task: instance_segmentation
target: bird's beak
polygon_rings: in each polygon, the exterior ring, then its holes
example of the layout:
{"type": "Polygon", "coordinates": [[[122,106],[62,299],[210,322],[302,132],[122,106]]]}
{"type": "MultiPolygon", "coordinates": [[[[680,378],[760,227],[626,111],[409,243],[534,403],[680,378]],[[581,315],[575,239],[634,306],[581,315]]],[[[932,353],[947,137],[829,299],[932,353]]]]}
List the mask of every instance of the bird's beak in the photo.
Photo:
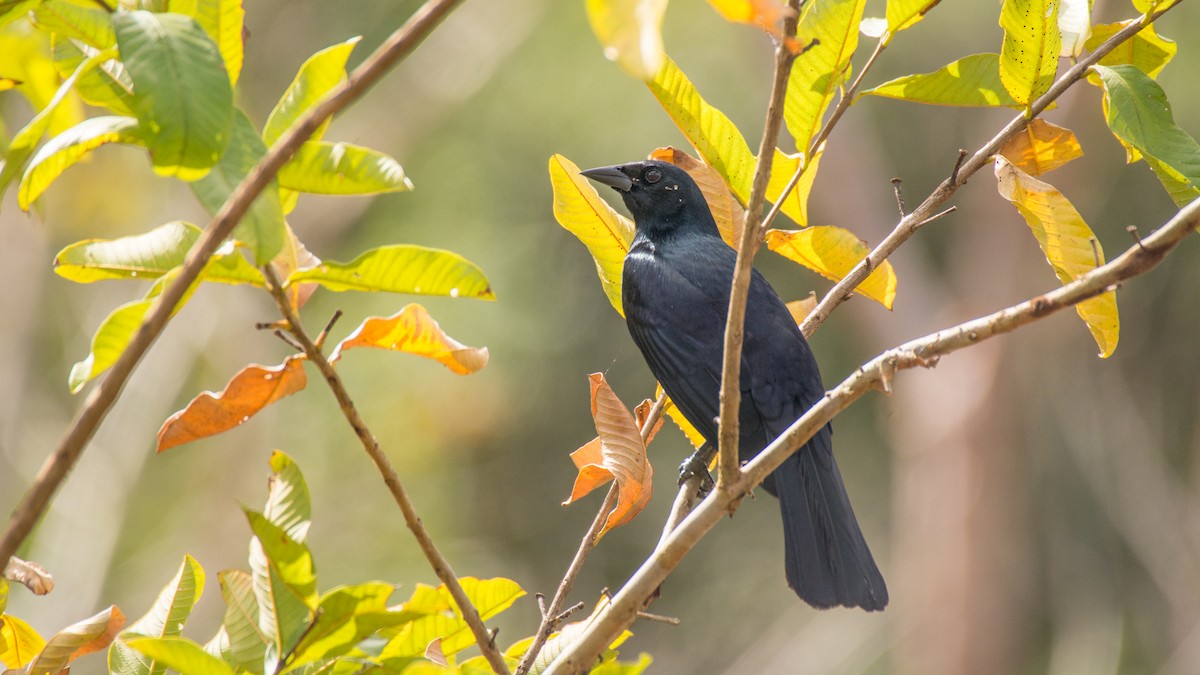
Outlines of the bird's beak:
{"type": "Polygon", "coordinates": [[[581,175],[611,187],[619,191],[625,192],[629,192],[633,185],[631,178],[627,175],[617,166],[606,166],[585,170],[580,172],[581,175]]]}

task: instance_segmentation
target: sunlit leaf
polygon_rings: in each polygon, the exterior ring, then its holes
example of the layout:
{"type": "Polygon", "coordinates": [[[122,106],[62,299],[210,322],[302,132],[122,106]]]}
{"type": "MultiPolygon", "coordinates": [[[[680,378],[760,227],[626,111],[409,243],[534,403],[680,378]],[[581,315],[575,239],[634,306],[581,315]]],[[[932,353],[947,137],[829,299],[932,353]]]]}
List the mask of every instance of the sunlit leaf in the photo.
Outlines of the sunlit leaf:
{"type": "Polygon", "coordinates": [[[44,0],[0,0],[0,27],[1,27],[12,21],[25,15],[27,11],[44,0]]]}
{"type": "MultiPolygon", "coordinates": [[[[19,27],[4,31],[3,60],[3,75],[19,83],[15,88],[16,92],[25,98],[32,110],[41,111],[47,108],[61,90],[63,82],[54,65],[50,50],[50,41],[44,33],[19,27]]],[[[49,133],[56,134],[83,120],[85,116],[83,108],[77,96],[69,95],[57,102],[49,116],[49,133]]]]}
{"type": "MultiPolygon", "coordinates": [[[[684,417],[682,413],[668,396],[664,406],[664,414],[680,429],[691,444],[697,449],[701,447],[706,441],[702,434],[684,417]]],[[[663,395],[663,390],[661,384],[656,384],[656,397],[663,395]]]]}
{"type": "Polygon", "coordinates": [[[932,73],[903,76],[862,92],[862,96],[873,95],[933,105],[987,107],[1003,106],[1020,107],[1004,87],[999,74],[999,54],[984,53],[968,56],[953,62],[932,73]]]}
{"type": "Polygon", "coordinates": [[[744,226],[745,211],[732,194],[723,178],[711,167],[683,151],[673,147],[655,149],[651,154],[652,159],[671,163],[685,170],[697,184],[703,194],[724,241],[731,247],[736,248],[740,242],[741,232],[744,226]]]}
{"type": "Polygon", "coordinates": [[[893,35],[914,25],[923,19],[926,13],[938,4],[941,0],[888,0],[886,8],[887,31],[893,35]]]}
{"type": "Polygon", "coordinates": [[[1143,157],[1158,178],[1177,207],[1182,207],[1200,196],[1200,188],[1192,183],[1178,171],[1153,157],[1143,157]]]}
{"type": "Polygon", "coordinates": [[[563,504],[568,505],[615,478],[619,487],[617,502],[597,536],[597,540],[610,530],[631,521],[647,504],[653,492],[653,469],[646,455],[646,447],[633,416],[611,389],[600,372],[589,375],[591,388],[591,409],[598,435],[597,439],[572,453],[571,457],[579,471],[571,495],[563,504]]]}
{"type": "Polygon", "coordinates": [[[42,637],[27,622],[14,616],[6,614],[0,614],[0,661],[6,668],[17,669],[24,667],[42,650],[46,643],[42,637]]]}
{"type": "Polygon", "coordinates": [[[123,640],[131,636],[164,637],[179,636],[196,602],[203,593],[205,575],[202,568],[193,557],[186,555],[176,576],[161,590],[155,602],[147,613],[122,631],[122,640],[114,641],[109,650],[108,659],[110,671],[117,672],[123,675],[159,675],[165,672],[168,665],[129,647],[123,640]]]}
{"type": "MultiPolygon", "coordinates": [[[[537,675],[545,671],[554,660],[573,644],[583,638],[591,626],[601,615],[611,602],[610,598],[606,593],[599,600],[588,617],[580,621],[567,623],[557,632],[551,635],[535,659],[530,671],[531,675],[537,675]]],[[[608,646],[609,654],[633,635],[627,628],[608,646]]],[[[518,658],[527,649],[527,645],[520,643],[510,648],[509,653],[517,652],[518,658]]]]}
{"type": "Polygon", "coordinates": [[[1181,0],[1132,0],[1132,4],[1137,11],[1146,14],[1152,11],[1162,11],[1179,3],[1181,0]]]}
{"type": "Polygon", "coordinates": [[[291,663],[295,666],[348,653],[355,649],[362,640],[383,628],[396,627],[420,618],[423,614],[407,612],[402,609],[395,611],[389,610],[386,603],[394,588],[391,584],[380,582],[369,582],[336,588],[322,596],[317,616],[311,629],[307,631],[297,648],[291,663]]]}
{"type": "MultiPolygon", "coordinates": [[[[239,109],[233,116],[232,140],[221,159],[203,179],[191,183],[192,190],[209,214],[216,214],[243,179],[268,151],[250,121],[239,109]]],[[[273,179],[252,204],[249,210],[234,230],[233,237],[247,245],[257,265],[266,265],[284,248],[287,234],[277,183],[273,179]]]]}
{"type": "Polygon", "coordinates": [[[55,180],[67,169],[75,164],[96,148],[109,143],[142,144],[142,133],[137,119],[118,116],[102,116],[88,119],[52,138],[33,156],[19,186],[18,203],[23,210],[27,210],[55,180]]]}
{"type": "MultiPolygon", "coordinates": [[[[321,260],[315,255],[311,253],[297,237],[291,227],[285,224],[286,238],[283,248],[270,264],[277,277],[285,279],[297,270],[310,269],[320,264],[321,260]]],[[[285,295],[294,310],[298,311],[308,300],[319,285],[310,283],[287,286],[284,290],[285,295]]]]}
{"type": "Polygon", "coordinates": [[[491,300],[495,297],[483,272],[472,262],[453,252],[413,245],[391,245],[368,250],[349,263],[325,261],[313,268],[292,273],[284,283],[289,286],[296,283],[313,282],[333,291],[372,291],[473,298],[491,300]]]}
{"type": "Polygon", "coordinates": [[[157,173],[190,181],[204,177],[218,161],[230,142],[233,120],[233,96],[230,81],[216,46],[192,17],[168,13],[162,14],[139,10],[118,12],[112,16],[122,59],[134,83],[134,106],[157,173]]]}
{"type": "Polygon", "coordinates": [[[37,26],[60,37],[76,38],[98,49],[103,49],[113,46],[116,40],[113,28],[112,13],[95,5],[86,5],[65,0],[47,0],[38,4],[31,14],[32,19],[37,26]]]}
{"type": "Polygon", "coordinates": [[[662,20],[667,6],[667,0],[587,0],[586,7],[591,26],[603,48],[606,58],[615,62],[631,76],[648,81],[659,71],[665,58],[661,33],[662,20]]]}
{"type": "Polygon", "coordinates": [[[117,606],[111,606],[97,614],[67,627],[48,640],[42,650],[27,666],[27,672],[32,675],[43,673],[57,673],[68,666],[75,658],[107,648],[125,623],[125,617],[117,606]]]}
{"type": "Polygon", "coordinates": [[[554,198],[553,212],[557,221],[562,227],[576,236],[588,249],[594,260],[603,290],[615,309],[623,316],[621,300],[621,283],[624,258],[634,237],[634,225],[629,219],[613,210],[588,181],[579,175],[579,168],[565,157],[556,154],[550,158],[549,169],[554,198]]]}
{"type": "Polygon", "coordinates": [[[157,432],[157,452],[232,429],[247,421],[265,407],[301,390],[306,386],[306,376],[303,369],[304,355],[297,354],[289,357],[279,366],[268,367],[257,365],[246,366],[235,375],[220,393],[203,392],[192,400],[185,408],[169,417],[157,432]]]}
{"type": "Polygon", "coordinates": [[[216,657],[206,653],[200,645],[184,637],[145,637],[132,635],[123,639],[124,644],[158,663],[163,664],[175,671],[192,675],[235,675],[234,669],[216,657]]]}
{"type": "Polygon", "coordinates": [[[258,612],[258,632],[267,640],[261,662],[265,673],[275,672],[279,661],[296,645],[311,622],[317,601],[313,563],[307,546],[291,539],[286,532],[259,514],[247,509],[245,513],[256,536],[251,540],[249,560],[254,597],[258,612]]]}
{"type": "MultiPolygon", "coordinates": [[[[709,4],[726,20],[755,26],[778,38],[783,38],[782,22],[787,13],[784,2],[780,0],[709,0],[709,4]]],[[[794,38],[786,38],[788,47],[795,53],[802,51],[802,43],[794,38]]]]}
{"type": "Polygon", "coordinates": [[[1004,0],[999,23],[1005,32],[999,64],[1000,78],[1005,88],[1016,102],[1023,106],[1027,106],[1048,91],[1054,79],[1061,49],[1061,35],[1058,25],[1058,0],[1004,0]]]}
{"type": "Polygon", "coordinates": [[[1000,149],[999,153],[1023,171],[1031,175],[1041,175],[1083,155],[1083,151],[1072,131],[1048,122],[1040,118],[1033,118],[1022,131],[1012,136],[1000,149]]]}
{"type": "Polygon", "coordinates": [[[242,68],[244,55],[244,15],[243,0],[169,0],[168,11],[189,16],[196,20],[218,48],[232,85],[236,85],[242,68]]]}
{"type": "Polygon", "coordinates": [[[303,144],[279,172],[278,178],[281,188],[310,193],[336,195],[358,195],[411,190],[413,186],[396,160],[381,152],[350,144],[309,141],[303,144]]]}
{"type": "MultiPolygon", "coordinates": [[[[380,658],[384,660],[424,655],[426,647],[434,640],[440,638],[443,653],[451,657],[474,643],[474,637],[445,586],[441,585],[435,589],[419,583],[411,599],[400,606],[400,611],[413,613],[421,617],[403,625],[381,651],[380,658]]],[[[481,579],[462,576],[459,580],[464,592],[478,612],[482,621],[486,621],[508,608],[516,600],[525,595],[525,591],[515,582],[505,578],[481,579]]]]}
{"type": "MultiPolygon", "coordinates": [[[[1150,77],[1155,80],[1163,69],[1173,58],[1178,50],[1178,45],[1173,41],[1162,37],[1155,32],[1154,24],[1148,24],[1133,36],[1120,44],[1098,61],[1098,65],[1109,66],[1128,64],[1136,66],[1150,77]]],[[[1085,45],[1088,50],[1093,50],[1136,20],[1122,22],[1096,25],[1085,45]]]]}
{"type": "Polygon", "coordinates": [[[1085,42],[1092,30],[1091,19],[1091,11],[1094,0],[1059,0],[1061,4],[1058,11],[1058,25],[1062,43],[1061,50],[1059,56],[1067,58],[1076,58],[1081,54],[1085,46],[1085,42]]]}
{"type": "Polygon", "coordinates": [[[825,112],[849,74],[850,62],[858,43],[858,31],[866,0],[827,0],[807,3],[800,19],[797,31],[798,38],[811,47],[792,65],[784,105],[784,122],[795,140],[797,150],[806,153],[822,125],[825,112]]]}
{"type": "Polygon", "coordinates": [[[472,348],[458,342],[443,332],[438,324],[421,305],[413,303],[406,306],[398,313],[390,317],[369,317],[349,336],[337,344],[330,358],[330,362],[337,362],[345,350],[358,347],[371,347],[414,354],[438,361],[457,374],[463,375],[476,373],[488,363],[488,348],[472,348]]]}
{"type": "MultiPolygon", "coordinates": [[[[834,281],[839,281],[870,253],[870,249],[851,232],[834,226],[813,226],[800,231],[768,230],[765,240],[768,248],[834,281]]],[[[871,272],[855,291],[880,303],[890,310],[896,294],[897,280],[892,266],[885,260],[879,267],[871,272]]]]}
{"type": "Polygon", "coordinates": [[[636,662],[623,662],[616,659],[608,660],[598,665],[590,671],[589,675],[640,675],[653,663],[653,659],[650,654],[644,652],[640,653],[636,662]]]}
{"type": "Polygon", "coordinates": [[[1162,87],[1134,65],[1120,65],[1112,67],[1094,66],[1104,87],[1107,123],[1111,131],[1122,141],[1163,166],[1169,167],[1171,171],[1156,170],[1156,175],[1168,177],[1164,185],[1173,198],[1187,191],[1176,179],[1181,178],[1195,188],[1200,186],[1200,144],[1174,122],[1171,106],[1162,87]]]}
{"type": "MultiPolygon", "coordinates": [[[[75,90],[88,104],[107,108],[118,115],[131,117],[135,116],[133,104],[132,82],[120,61],[113,58],[81,74],[75,84],[75,90]]],[[[87,59],[97,54],[98,50],[81,41],[55,36],[53,40],[53,55],[55,66],[61,76],[66,79],[87,59]]],[[[116,56],[115,48],[111,53],[116,56]]]]}
{"type": "Polygon", "coordinates": [[[808,201],[817,173],[820,160],[824,150],[824,143],[807,163],[802,153],[788,154],[776,149],[767,191],[767,198],[772,201],[777,201],[784,188],[798,169],[802,169],[801,176],[793,190],[789,193],[780,210],[799,226],[805,228],[808,224],[808,201]]]}
{"type": "Polygon", "coordinates": [[[221,653],[223,658],[238,668],[257,673],[263,673],[263,655],[269,640],[259,627],[259,608],[254,592],[254,584],[250,574],[241,570],[226,570],[218,574],[222,597],[226,605],[223,627],[228,643],[221,653]]]}
{"type": "MultiPolygon", "coordinates": [[[[267,146],[273,145],[282,135],[312,107],[346,78],[346,62],[361,37],[355,37],[322,50],[309,57],[301,67],[295,78],[270,114],[264,128],[262,137],[267,146]]],[[[328,125],[327,119],[308,140],[320,141],[328,125]]]]}
{"type": "Polygon", "coordinates": [[[318,600],[316,585],[315,568],[310,551],[304,543],[291,538],[283,527],[267,519],[265,515],[247,509],[245,513],[258,542],[262,545],[263,551],[272,568],[279,573],[281,580],[311,607],[315,606],[318,600]]]}
{"type": "MultiPolygon", "coordinates": [[[[1090,228],[1068,200],[1054,187],[1026,174],[1002,157],[997,157],[995,169],[1000,194],[1014,204],[1032,230],[1049,262],[1062,283],[1066,284],[1093,270],[1104,262],[1103,250],[1090,228]]],[[[1087,325],[1100,349],[1100,356],[1105,359],[1112,354],[1117,345],[1119,334],[1119,323],[1115,292],[1109,291],[1076,305],[1076,310],[1087,325]]]]}

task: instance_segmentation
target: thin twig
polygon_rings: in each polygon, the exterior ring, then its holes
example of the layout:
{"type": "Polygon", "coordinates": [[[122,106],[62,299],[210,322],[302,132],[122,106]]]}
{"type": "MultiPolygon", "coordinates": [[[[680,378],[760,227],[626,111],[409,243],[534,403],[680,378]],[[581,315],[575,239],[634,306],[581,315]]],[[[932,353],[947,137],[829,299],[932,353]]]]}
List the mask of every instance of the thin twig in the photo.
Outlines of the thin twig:
{"type": "Polygon", "coordinates": [[[178,276],[159,297],[106,377],[90,393],[55,450],[46,460],[33,482],[12,512],[0,542],[0,561],[7,561],[27,537],[70,470],[76,463],[118,397],[134,369],[168,322],[171,314],[214,252],[227,238],[253,202],[302,143],[310,137],[321,123],[359,98],[385,74],[416,47],[460,0],[428,0],[339,86],[317,104],[283,135],[237,187],[190,250],[178,276]]]}
{"type": "Polygon", "coordinates": [[[879,387],[884,376],[898,371],[932,365],[940,357],[1032,323],[1098,295],[1125,280],[1144,274],[1162,261],[1179,243],[1200,227],[1200,198],[1177,213],[1170,221],[1112,261],[1085,274],[1069,284],[991,314],[908,342],[885,352],[863,365],[824,397],[743,468],[741,478],[729,492],[714,491],[678,526],[665,543],[656,549],[575,642],[568,646],[546,671],[547,675],[584,672],[599,654],[635,620],[644,603],[702,537],[736,507],[740,496],[759,484],[824,425],[866,393],[879,387]]]}
{"type": "MultiPolygon", "coordinates": [[[[615,505],[620,490],[615,480],[612,485],[560,583],[553,599],[548,607],[541,606],[542,619],[533,641],[518,665],[516,675],[523,675],[529,671],[549,636],[558,626],[564,617],[572,611],[560,612],[588,555],[596,543],[598,536],[615,505]]],[[[662,415],[667,399],[665,391],[657,399],[649,411],[640,430],[642,441],[646,443],[662,415]]]]}
{"type": "Polygon", "coordinates": [[[1171,8],[1167,7],[1141,17],[1140,21],[1130,24],[1115,34],[1078,62],[1059,78],[1029,109],[1018,114],[998,133],[965,162],[960,157],[951,176],[940,184],[919,206],[900,221],[889,235],[824,296],[801,325],[802,332],[808,337],[832,313],[833,309],[846,300],[857,286],[923,224],[929,221],[935,210],[951,198],[970,177],[988,163],[1006,141],[1025,127],[1029,120],[1042,112],[1068,89],[1086,75],[1089,68],[1114,49],[1171,8]]]}
{"type": "Polygon", "coordinates": [[[508,669],[503,657],[492,643],[491,637],[478,612],[469,599],[448,562],[436,546],[422,522],[396,471],[379,445],[377,440],[360,416],[354,403],[339,376],[320,348],[307,334],[294,311],[278,278],[271,266],[267,265],[261,268],[267,281],[267,286],[281,314],[288,323],[290,332],[301,345],[309,360],[320,370],[327,385],[334,395],[343,414],[381,475],[426,558],[437,576],[447,588],[485,657],[496,672],[507,675],[508,669]]]}

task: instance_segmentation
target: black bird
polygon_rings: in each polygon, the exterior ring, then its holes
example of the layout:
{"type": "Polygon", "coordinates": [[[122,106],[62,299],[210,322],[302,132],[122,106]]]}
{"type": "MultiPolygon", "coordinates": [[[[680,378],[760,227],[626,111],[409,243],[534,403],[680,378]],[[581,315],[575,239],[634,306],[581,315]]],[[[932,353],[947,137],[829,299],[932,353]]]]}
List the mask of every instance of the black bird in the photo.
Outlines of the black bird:
{"type": "MultiPolygon", "coordinates": [[[[583,175],[618,190],[636,223],[636,234],[624,263],[622,297],[628,328],[651,371],[683,414],[716,448],[724,332],[736,254],[722,239],[701,191],[686,171],[665,162],[643,161],[582,171],[583,175]]],[[[817,608],[847,606],[881,611],[889,601],[886,586],[860,530],[832,452],[831,426],[827,425],[769,476],[763,487],[779,499],[784,528],[786,576],[789,586],[805,601],[817,608]]],[[[754,457],[824,395],[824,387],[812,352],[784,303],[758,271],[753,269],[746,314],[742,360],[739,456],[743,463],[754,457]]]]}

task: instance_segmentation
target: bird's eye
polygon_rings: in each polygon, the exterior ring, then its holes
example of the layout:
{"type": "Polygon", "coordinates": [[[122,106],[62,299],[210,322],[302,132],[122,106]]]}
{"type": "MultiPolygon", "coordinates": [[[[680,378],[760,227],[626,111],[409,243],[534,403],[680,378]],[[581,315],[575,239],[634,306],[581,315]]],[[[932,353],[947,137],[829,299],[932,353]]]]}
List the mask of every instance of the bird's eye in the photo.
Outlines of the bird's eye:
{"type": "Polygon", "coordinates": [[[661,171],[653,168],[646,170],[644,177],[647,184],[653,184],[658,182],[662,177],[661,171]]]}

